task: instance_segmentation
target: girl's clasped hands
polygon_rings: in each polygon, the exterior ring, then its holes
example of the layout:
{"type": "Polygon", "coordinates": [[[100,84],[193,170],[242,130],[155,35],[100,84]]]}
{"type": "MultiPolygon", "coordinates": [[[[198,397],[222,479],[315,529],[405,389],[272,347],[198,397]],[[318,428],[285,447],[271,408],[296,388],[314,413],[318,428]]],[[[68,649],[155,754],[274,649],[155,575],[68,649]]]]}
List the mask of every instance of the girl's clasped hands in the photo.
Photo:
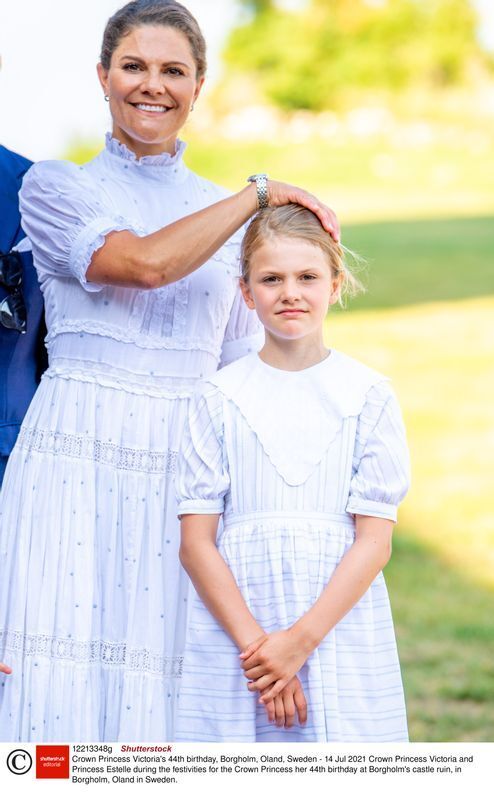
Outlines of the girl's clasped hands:
{"type": "Polygon", "coordinates": [[[240,655],[245,676],[248,680],[248,690],[260,692],[260,703],[265,706],[268,719],[279,727],[291,728],[297,715],[302,726],[307,720],[307,702],[297,673],[310,654],[311,650],[305,651],[292,629],[288,629],[262,635],[251,643],[240,655]]]}

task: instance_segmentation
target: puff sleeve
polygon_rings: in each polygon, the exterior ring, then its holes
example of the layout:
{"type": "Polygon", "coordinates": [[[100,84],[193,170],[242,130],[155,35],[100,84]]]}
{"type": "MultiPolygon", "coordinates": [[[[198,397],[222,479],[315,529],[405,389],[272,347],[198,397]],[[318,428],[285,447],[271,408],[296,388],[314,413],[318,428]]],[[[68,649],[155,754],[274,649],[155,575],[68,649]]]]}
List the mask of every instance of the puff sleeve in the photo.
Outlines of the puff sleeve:
{"type": "Polygon", "coordinates": [[[178,505],[178,514],[221,514],[224,509],[224,498],[230,486],[227,462],[223,444],[222,399],[216,387],[210,388],[191,398],[182,439],[182,444],[177,461],[176,490],[178,505]]]}
{"type": "Polygon", "coordinates": [[[69,162],[59,161],[45,161],[34,165],[25,175],[19,197],[23,228],[32,243],[33,258],[41,284],[49,276],[77,279],[86,291],[100,291],[104,287],[87,281],[86,275],[93,253],[103,245],[106,234],[113,231],[130,230],[138,235],[144,233],[133,224],[120,216],[111,208],[100,201],[93,181],[84,168],[69,162]]]}
{"type": "Polygon", "coordinates": [[[353,476],[351,481],[349,498],[346,508],[347,513],[365,515],[389,519],[396,522],[398,505],[404,497],[408,489],[410,477],[409,456],[404,426],[400,409],[393,391],[386,381],[372,387],[369,391],[358,421],[353,462],[353,476]]]}
{"type": "Polygon", "coordinates": [[[222,347],[219,368],[226,366],[230,363],[252,352],[257,352],[262,348],[264,341],[264,330],[255,311],[250,310],[243,299],[240,289],[238,289],[234,300],[225,332],[222,347]]]}

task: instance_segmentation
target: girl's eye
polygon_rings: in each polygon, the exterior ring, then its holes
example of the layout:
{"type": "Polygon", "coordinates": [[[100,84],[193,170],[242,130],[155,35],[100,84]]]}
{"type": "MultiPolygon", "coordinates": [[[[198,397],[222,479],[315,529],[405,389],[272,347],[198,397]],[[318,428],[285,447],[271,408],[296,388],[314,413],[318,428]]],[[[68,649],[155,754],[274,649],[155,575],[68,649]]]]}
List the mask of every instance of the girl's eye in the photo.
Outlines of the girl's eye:
{"type": "Polygon", "coordinates": [[[261,281],[264,283],[273,283],[279,280],[277,276],[267,276],[261,281]]]}
{"type": "Polygon", "coordinates": [[[302,276],[302,280],[305,281],[311,281],[316,279],[316,276],[311,274],[305,274],[302,276]]]}

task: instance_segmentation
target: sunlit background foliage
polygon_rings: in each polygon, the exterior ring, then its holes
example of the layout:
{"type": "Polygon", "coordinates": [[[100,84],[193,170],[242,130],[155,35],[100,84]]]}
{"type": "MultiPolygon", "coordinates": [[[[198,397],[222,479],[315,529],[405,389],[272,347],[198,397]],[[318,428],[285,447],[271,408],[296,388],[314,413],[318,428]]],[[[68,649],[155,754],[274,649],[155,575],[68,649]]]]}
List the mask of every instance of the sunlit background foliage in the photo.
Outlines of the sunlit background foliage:
{"type": "Polygon", "coordinates": [[[261,90],[266,100],[285,110],[306,109],[312,111],[333,110],[337,107],[347,108],[359,96],[366,96],[370,90],[386,94],[390,98],[394,93],[415,88],[435,89],[468,84],[473,71],[485,71],[489,66],[489,60],[478,43],[476,15],[468,0],[391,0],[387,2],[361,0],[315,0],[295,4],[291,10],[271,0],[244,0],[247,20],[231,34],[224,56],[229,68],[229,80],[234,80],[236,75],[248,73],[257,90],[261,90]]]}

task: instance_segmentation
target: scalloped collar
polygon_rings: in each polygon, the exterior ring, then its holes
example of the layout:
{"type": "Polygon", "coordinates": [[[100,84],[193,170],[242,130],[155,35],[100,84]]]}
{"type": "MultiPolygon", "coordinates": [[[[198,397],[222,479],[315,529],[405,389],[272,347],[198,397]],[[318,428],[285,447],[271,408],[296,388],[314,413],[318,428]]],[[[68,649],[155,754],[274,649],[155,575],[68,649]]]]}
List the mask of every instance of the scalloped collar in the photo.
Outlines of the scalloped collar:
{"type": "Polygon", "coordinates": [[[240,359],[212,376],[208,381],[219,388],[222,393],[235,404],[260,443],[275,468],[289,485],[296,486],[305,482],[319,464],[338,433],[345,418],[359,415],[370,387],[388,378],[352,358],[332,349],[327,359],[303,371],[291,372],[277,369],[266,364],[256,353],[240,359]]]}
{"type": "Polygon", "coordinates": [[[186,148],[186,143],[178,139],[176,143],[176,151],[174,155],[165,152],[157,155],[149,155],[138,158],[132,150],[115,138],[108,132],[105,137],[105,154],[110,157],[112,164],[123,171],[127,171],[131,176],[137,173],[146,177],[151,177],[169,183],[182,183],[186,178],[189,171],[183,161],[183,154],[186,148]]]}

